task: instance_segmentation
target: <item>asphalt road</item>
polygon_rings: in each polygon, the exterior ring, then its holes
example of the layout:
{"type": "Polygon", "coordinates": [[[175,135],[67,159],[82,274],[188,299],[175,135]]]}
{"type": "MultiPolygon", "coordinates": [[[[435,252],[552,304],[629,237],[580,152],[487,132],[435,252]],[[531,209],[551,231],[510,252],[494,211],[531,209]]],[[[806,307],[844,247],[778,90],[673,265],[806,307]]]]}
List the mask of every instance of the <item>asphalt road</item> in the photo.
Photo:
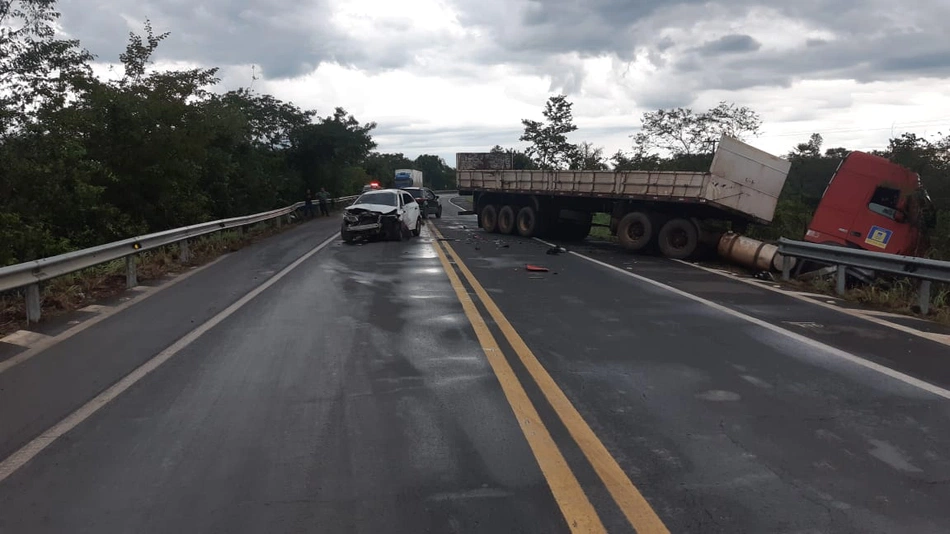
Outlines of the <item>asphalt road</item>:
{"type": "Polygon", "coordinates": [[[902,335],[842,314],[665,260],[583,249],[602,264],[571,254],[546,255],[547,246],[534,240],[486,235],[447,201],[443,216],[411,241],[343,245],[337,237],[339,219],[312,221],[232,255],[0,373],[0,532],[667,532],[950,532],[949,400],[941,396],[950,380],[947,346],[902,335]],[[545,274],[525,271],[527,262],[550,268],[545,274]]]}
{"type": "Polygon", "coordinates": [[[673,532],[950,532],[950,457],[949,400],[887,375],[890,369],[941,387],[950,384],[950,348],[662,258],[636,256],[587,244],[570,248],[613,268],[570,254],[547,255],[548,246],[533,240],[481,232],[473,216],[454,217],[455,208],[438,224],[461,258],[673,532]],[[857,360],[883,364],[882,372],[844,358],[834,348],[857,360]],[[525,271],[526,263],[549,268],[546,274],[525,271]],[[756,324],[723,310],[751,315],[765,324],[756,324]],[[711,301],[713,306],[683,296],[674,289],[711,301]],[[782,331],[816,342],[800,342],[782,331]]]}

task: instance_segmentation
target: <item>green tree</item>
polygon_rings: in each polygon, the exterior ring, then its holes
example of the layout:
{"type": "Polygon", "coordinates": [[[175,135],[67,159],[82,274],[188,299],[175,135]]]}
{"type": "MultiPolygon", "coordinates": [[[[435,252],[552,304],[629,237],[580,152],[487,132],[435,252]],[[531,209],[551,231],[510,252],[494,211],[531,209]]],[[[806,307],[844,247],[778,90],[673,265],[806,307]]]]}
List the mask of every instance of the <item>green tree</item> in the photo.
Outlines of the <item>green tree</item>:
{"type": "Polygon", "coordinates": [[[506,149],[496,144],[490,151],[492,153],[506,153],[510,155],[512,160],[512,169],[517,170],[535,170],[539,168],[536,162],[529,156],[525,152],[513,149],[506,149]]]}
{"type": "Polygon", "coordinates": [[[392,187],[394,183],[395,173],[395,169],[412,168],[415,163],[406,157],[401,153],[379,153],[375,152],[368,155],[364,164],[364,168],[369,176],[376,180],[382,185],[386,187],[392,187]]]}
{"type": "Polygon", "coordinates": [[[577,126],[573,124],[572,109],[572,103],[568,101],[565,95],[556,95],[549,98],[542,113],[545,118],[546,122],[523,119],[524,132],[520,140],[532,143],[526,151],[527,155],[533,158],[542,169],[560,169],[566,167],[575,157],[577,147],[567,140],[567,134],[576,130],[577,126]]]}
{"type": "Polygon", "coordinates": [[[440,157],[436,155],[423,154],[417,157],[414,162],[413,168],[420,170],[423,174],[424,184],[432,189],[439,190],[455,188],[456,184],[454,169],[448,166],[446,162],[440,157]]]}
{"type": "Polygon", "coordinates": [[[694,113],[691,109],[685,108],[661,109],[654,112],[643,113],[641,131],[633,136],[635,147],[644,153],[648,153],[653,149],[660,149],[668,152],[675,156],[690,156],[713,153],[715,144],[723,133],[741,139],[749,135],[758,135],[762,122],[759,116],[750,108],[724,102],[720,102],[716,107],[701,113],[694,113]]]}
{"type": "Polygon", "coordinates": [[[592,143],[586,141],[578,144],[573,156],[569,168],[573,170],[605,170],[609,169],[607,162],[603,154],[603,148],[599,147],[595,147],[592,143]]]}

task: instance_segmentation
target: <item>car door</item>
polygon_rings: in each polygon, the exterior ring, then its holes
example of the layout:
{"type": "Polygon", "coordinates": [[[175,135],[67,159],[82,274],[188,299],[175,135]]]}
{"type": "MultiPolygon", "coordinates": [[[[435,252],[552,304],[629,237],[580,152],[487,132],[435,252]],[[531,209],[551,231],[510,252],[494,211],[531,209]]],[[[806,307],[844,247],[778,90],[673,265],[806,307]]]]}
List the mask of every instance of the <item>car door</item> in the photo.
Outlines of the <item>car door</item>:
{"type": "Polygon", "coordinates": [[[427,214],[431,213],[433,214],[438,212],[439,205],[438,198],[435,194],[431,189],[426,188],[424,192],[426,200],[425,204],[427,210],[427,214]]]}
{"type": "Polygon", "coordinates": [[[406,192],[402,192],[402,199],[404,206],[404,222],[410,229],[414,229],[417,221],[420,216],[419,204],[417,203],[412,195],[406,192]]]}

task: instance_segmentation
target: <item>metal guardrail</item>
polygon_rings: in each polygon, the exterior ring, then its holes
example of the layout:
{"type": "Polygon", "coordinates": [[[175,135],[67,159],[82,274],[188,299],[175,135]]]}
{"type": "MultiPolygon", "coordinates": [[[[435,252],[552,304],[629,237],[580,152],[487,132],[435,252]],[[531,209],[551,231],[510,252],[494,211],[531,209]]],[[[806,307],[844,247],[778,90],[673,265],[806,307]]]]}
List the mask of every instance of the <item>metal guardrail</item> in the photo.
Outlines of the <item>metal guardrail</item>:
{"type": "MultiPolygon", "coordinates": [[[[219,231],[247,227],[254,224],[273,220],[278,226],[294,212],[304,206],[305,202],[298,202],[286,207],[251,215],[207,222],[140,236],[54,256],[0,268],[0,292],[26,287],[26,313],[28,322],[39,322],[41,310],[39,283],[97,265],[126,257],[126,274],[127,288],[138,285],[134,256],[138,253],[173,244],[179,245],[179,260],[186,264],[190,259],[188,240],[219,231]]],[[[333,206],[354,201],[359,195],[332,199],[333,206]]]]}
{"type": "MultiPolygon", "coordinates": [[[[918,299],[921,312],[925,314],[929,311],[931,282],[950,282],[950,262],[849,248],[837,246],[817,244],[780,238],[778,244],[778,252],[786,258],[792,257],[835,265],[837,269],[836,290],[838,294],[845,294],[846,267],[859,268],[917,279],[921,281],[918,291],[918,299]]],[[[783,277],[786,281],[790,279],[791,261],[786,259],[783,265],[783,277]]]]}

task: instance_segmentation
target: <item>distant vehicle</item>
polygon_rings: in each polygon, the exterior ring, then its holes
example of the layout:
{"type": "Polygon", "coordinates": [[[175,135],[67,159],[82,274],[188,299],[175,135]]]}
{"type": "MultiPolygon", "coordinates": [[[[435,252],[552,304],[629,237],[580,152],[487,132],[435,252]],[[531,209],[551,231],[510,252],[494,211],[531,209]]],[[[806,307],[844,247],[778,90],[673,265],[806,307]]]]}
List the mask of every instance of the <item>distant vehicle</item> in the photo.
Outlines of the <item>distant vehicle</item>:
{"type": "Polygon", "coordinates": [[[408,187],[403,189],[411,194],[415,198],[421,209],[422,217],[427,218],[429,214],[434,214],[437,218],[441,218],[442,212],[442,207],[438,197],[431,189],[424,187],[408,187]]]}
{"type": "Polygon", "coordinates": [[[934,207],[927,191],[923,188],[918,174],[884,158],[854,150],[842,161],[829,183],[808,227],[804,240],[813,243],[834,245],[902,255],[920,256],[926,249],[925,238],[926,230],[934,227],[936,220],[934,207]]]}
{"type": "Polygon", "coordinates": [[[415,187],[423,187],[423,173],[420,171],[412,169],[395,169],[394,184],[396,188],[415,187]]]}
{"type": "Polygon", "coordinates": [[[382,189],[365,192],[350,206],[344,209],[343,221],[341,227],[341,238],[348,243],[361,239],[373,240],[381,238],[402,241],[411,235],[419,236],[421,232],[422,219],[420,206],[412,195],[405,191],[394,189],[382,189]]]}
{"type": "Polygon", "coordinates": [[[472,197],[479,224],[486,231],[530,237],[546,235],[566,240],[583,240],[590,233],[593,213],[603,212],[610,215],[610,232],[616,235],[621,246],[632,251],[640,251],[656,245],[665,257],[684,259],[694,256],[702,244],[714,240],[715,226],[703,224],[707,221],[730,221],[741,234],[749,223],[769,224],[773,217],[777,201],[790,169],[790,162],[762,151],[731,137],[722,135],[709,172],[677,171],[594,171],[510,170],[505,162],[472,154],[457,154],[456,171],[459,194],[472,197]],[[504,168],[478,169],[471,166],[500,166],[504,168]]]}

